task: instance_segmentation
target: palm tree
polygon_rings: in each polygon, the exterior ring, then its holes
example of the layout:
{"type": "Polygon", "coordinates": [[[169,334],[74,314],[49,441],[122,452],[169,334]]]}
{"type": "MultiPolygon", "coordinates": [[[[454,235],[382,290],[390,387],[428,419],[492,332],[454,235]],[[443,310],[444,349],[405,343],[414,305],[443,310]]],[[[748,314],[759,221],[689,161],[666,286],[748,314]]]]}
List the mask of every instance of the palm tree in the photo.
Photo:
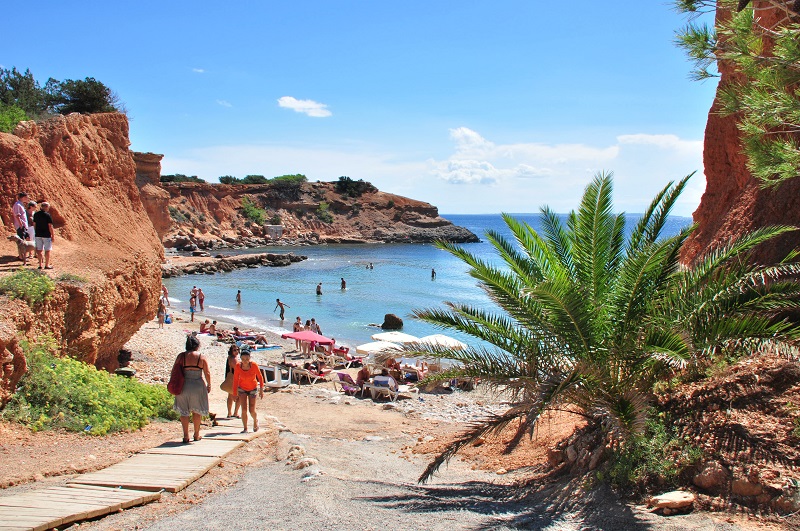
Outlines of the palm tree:
{"type": "Polygon", "coordinates": [[[541,209],[542,233],[508,215],[502,216],[513,236],[513,242],[490,230],[486,236],[502,260],[502,266],[493,266],[452,243],[437,244],[469,265],[471,274],[501,311],[493,313],[448,301],[445,309],[415,310],[416,317],[432,324],[479,338],[482,345],[463,350],[434,353],[460,362],[459,375],[475,377],[510,396],[508,411],[472,425],[428,466],[419,481],[427,481],[439,467],[463,447],[485,435],[499,432],[513,421],[519,422],[516,440],[533,431],[538,419],[548,410],[567,410],[583,416],[620,442],[643,431],[654,384],[681,369],[700,366],[720,355],[767,347],[790,348],[787,342],[800,336],[798,328],[787,320],[786,313],[799,307],[800,285],[795,279],[800,267],[792,263],[766,267],[750,265],[747,260],[750,249],[794,227],[774,227],[757,230],[711,252],[689,270],[679,264],[679,250],[694,226],[671,237],[661,237],[668,215],[691,175],[661,190],[626,240],[624,215],[612,211],[612,173],[599,173],[587,187],[578,210],[570,213],[565,223],[548,207],[541,209]]]}

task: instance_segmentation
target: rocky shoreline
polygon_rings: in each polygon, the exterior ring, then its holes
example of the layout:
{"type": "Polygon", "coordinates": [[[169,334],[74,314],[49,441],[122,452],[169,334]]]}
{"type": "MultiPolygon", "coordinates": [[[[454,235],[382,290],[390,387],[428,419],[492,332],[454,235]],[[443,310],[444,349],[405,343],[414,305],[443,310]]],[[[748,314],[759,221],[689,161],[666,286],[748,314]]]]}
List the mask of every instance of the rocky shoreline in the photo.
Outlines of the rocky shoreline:
{"type": "Polygon", "coordinates": [[[221,272],[229,272],[235,269],[247,268],[268,267],[284,267],[307,259],[307,256],[290,253],[281,254],[271,253],[258,253],[254,254],[243,254],[230,256],[218,255],[216,257],[204,256],[171,259],[161,266],[162,278],[169,278],[178,276],[200,274],[213,274],[221,272]]]}

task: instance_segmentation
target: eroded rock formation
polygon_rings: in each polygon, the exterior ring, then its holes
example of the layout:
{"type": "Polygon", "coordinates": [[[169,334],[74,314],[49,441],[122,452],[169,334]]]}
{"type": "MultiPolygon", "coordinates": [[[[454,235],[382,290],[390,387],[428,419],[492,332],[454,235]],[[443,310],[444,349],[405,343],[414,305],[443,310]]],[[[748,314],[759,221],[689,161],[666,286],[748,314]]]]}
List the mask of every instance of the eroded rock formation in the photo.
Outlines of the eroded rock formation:
{"type": "MultiPolygon", "coordinates": [[[[14,339],[16,332],[32,338],[50,333],[66,353],[99,367],[115,368],[118,350],[142,324],[154,315],[160,288],[160,266],[163,259],[163,247],[143,206],[135,179],[135,165],[129,146],[127,117],[118,113],[106,114],[61,116],[39,124],[24,122],[17,127],[14,135],[0,133],[0,192],[7,202],[0,209],[0,220],[8,233],[12,233],[11,206],[18,191],[25,190],[31,199],[50,202],[56,233],[53,254],[54,271],[48,272],[57,283],[55,291],[32,312],[25,304],[2,297],[0,319],[0,359],[14,358],[14,339]]],[[[16,256],[16,246],[3,239],[3,256],[16,256]]],[[[14,374],[7,380],[12,383],[24,365],[13,360],[14,374]]]]}
{"type": "MultiPolygon", "coordinates": [[[[162,188],[169,193],[169,214],[172,223],[164,241],[165,247],[212,249],[225,247],[258,246],[274,243],[330,243],[403,242],[430,242],[440,239],[457,242],[479,241],[475,235],[439,216],[437,208],[427,203],[375,190],[354,198],[338,193],[334,183],[317,182],[283,186],[261,185],[233,185],[190,183],[161,183],[162,188]],[[264,225],[253,224],[243,213],[242,202],[245,197],[266,212],[264,225]],[[327,221],[320,213],[320,205],[327,205],[327,221]],[[280,226],[279,235],[270,232],[268,225],[280,226]]],[[[153,206],[154,212],[161,208],[153,206]]]]}
{"type": "MultiPolygon", "coordinates": [[[[693,216],[699,227],[682,249],[682,259],[688,263],[702,256],[704,252],[748,231],[769,225],[786,224],[800,226],[800,178],[793,179],[775,189],[763,190],[747,169],[736,116],[722,116],[718,113],[720,106],[720,91],[729,84],[741,80],[741,76],[732,65],[724,61],[719,61],[718,66],[721,76],[716,98],[709,114],[704,141],[704,165],[707,184],[700,205],[693,216]]],[[[760,263],[773,263],[783,258],[791,249],[800,246],[800,231],[795,231],[760,247],[753,258],[760,263]]],[[[787,23],[786,13],[765,0],[755,0],[753,4],[759,24],[768,29],[778,27],[787,23]]],[[[718,2],[717,19],[724,19],[730,16],[728,11],[718,2]]]]}

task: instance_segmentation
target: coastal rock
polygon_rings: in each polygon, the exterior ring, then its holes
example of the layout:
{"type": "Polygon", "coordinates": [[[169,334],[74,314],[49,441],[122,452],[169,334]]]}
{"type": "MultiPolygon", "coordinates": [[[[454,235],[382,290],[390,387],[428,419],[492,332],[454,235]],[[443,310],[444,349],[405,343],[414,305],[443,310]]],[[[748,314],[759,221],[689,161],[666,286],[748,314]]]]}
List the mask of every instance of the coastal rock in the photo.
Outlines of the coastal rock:
{"type": "Polygon", "coordinates": [[[718,462],[714,461],[706,464],[700,472],[694,476],[693,483],[698,487],[715,494],[723,492],[730,478],[730,472],[718,462]]]}
{"type": "MultiPolygon", "coordinates": [[[[33,313],[24,304],[15,315],[6,315],[7,323],[31,338],[47,333],[75,357],[103,368],[115,369],[117,352],[141,325],[154,315],[160,289],[160,264],[163,260],[163,247],[144,207],[135,180],[135,166],[129,146],[127,117],[117,113],[59,116],[31,127],[19,128],[20,136],[0,133],[0,194],[11,199],[21,190],[27,191],[32,200],[49,200],[57,238],[52,252],[56,275],[72,274],[71,281],[58,281],[55,291],[33,313]]],[[[10,209],[0,209],[0,220],[9,233],[13,230],[10,209]]],[[[3,255],[16,255],[16,248],[4,239],[3,255]]],[[[9,304],[5,297],[0,306],[9,304]]]]}
{"type": "Polygon", "coordinates": [[[190,274],[198,274],[202,273],[209,274],[243,268],[255,268],[263,266],[274,267],[281,267],[305,260],[306,256],[289,253],[283,254],[269,253],[249,254],[211,257],[206,255],[196,255],[199,259],[186,263],[166,263],[161,266],[163,279],[190,274]]]}
{"type": "MultiPolygon", "coordinates": [[[[736,115],[723,116],[719,113],[722,92],[732,84],[743,81],[743,77],[730,62],[718,60],[718,68],[721,75],[715,100],[709,112],[704,141],[703,160],[707,185],[699,206],[693,215],[697,228],[681,249],[681,258],[684,263],[693,263],[710,250],[748,231],[770,225],[789,225],[800,226],[800,209],[796,198],[800,195],[800,178],[792,179],[776,189],[764,190],[746,167],[746,156],[742,150],[742,143],[736,115]]],[[[752,257],[755,262],[767,264],[774,263],[785,257],[788,251],[800,246],[800,231],[793,231],[758,247],[752,257]]],[[[766,30],[758,32],[765,41],[764,50],[771,50],[769,32],[792,20],[785,16],[783,7],[758,1],[757,24],[766,30]]],[[[730,17],[729,8],[717,2],[717,19],[730,17]]],[[[800,140],[800,133],[794,137],[800,140]]]]}
{"type": "Polygon", "coordinates": [[[380,327],[385,330],[399,330],[403,328],[403,320],[395,314],[385,314],[384,321],[380,327]]]}
{"type": "Polygon", "coordinates": [[[684,510],[692,507],[695,500],[695,496],[693,493],[684,491],[673,491],[652,497],[647,504],[655,510],[668,509],[677,510],[684,510]]]}
{"type": "MultiPolygon", "coordinates": [[[[254,247],[277,244],[290,245],[384,242],[415,243],[442,240],[462,243],[480,241],[473,233],[439,216],[437,208],[427,203],[379,191],[369,186],[361,196],[354,197],[338,192],[335,183],[316,182],[251,185],[229,185],[186,182],[157,184],[170,195],[168,211],[163,211],[160,204],[147,210],[159,219],[152,219],[155,225],[164,220],[170,220],[170,230],[165,239],[165,246],[170,247],[173,235],[180,232],[190,233],[200,249],[212,249],[241,246],[254,247]],[[257,224],[243,214],[242,201],[246,198],[265,212],[264,224],[257,224]],[[321,214],[320,205],[328,204],[326,214],[321,214]]],[[[137,159],[137,166],[148,179],[141,178],[140,182],[154,184],[153,162],[137,159]]]]}

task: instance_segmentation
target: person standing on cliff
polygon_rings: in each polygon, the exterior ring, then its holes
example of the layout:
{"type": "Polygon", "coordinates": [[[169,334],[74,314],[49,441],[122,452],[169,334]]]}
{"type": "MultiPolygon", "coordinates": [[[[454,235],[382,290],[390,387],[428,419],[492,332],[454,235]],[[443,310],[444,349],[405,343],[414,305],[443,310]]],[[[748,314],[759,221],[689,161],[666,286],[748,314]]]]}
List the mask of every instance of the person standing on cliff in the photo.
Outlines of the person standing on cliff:
{"type": "Polygon", "coordinates": [[[33,217],[35,234],[35,242],[36,252],[39,264],[38,268],[42,269],[43,255],[44,253],[44,269],[54,269],[50,263],[50,257],[54,235],[53,223],[51,215],[49,214],[50,206],[46,201],[41,203],[41,209],[35,213],[33,217]]]}
{"type": "MultiPolygon", "coordinates": [[[[26,205],[28,196],[26,192],[18,192],[18,199],[14,204],[12,208],[12,214],[14,227],[19,238],[26,240],[29,238],[28,231],[29,226],[27,220],[26,205]]],[[[19,259],[23,261],[26,266],[27,264],[27,256],[24,254],[20,254],[19,259]]],[[[24,248],[20,247],[20,253],[22,253],[24,248]]]]}
{"type": "Polygon", "coordinates": [[[205,296],[201,288],[197,288],[197,298],[201,312],[204,311],[204,304],[205,296]]]}
{"type": "Polygon", "coordinates": [[[285,320],[284,319],[285,312],[285,308],[291,308],[288,305],[280,301],[279,297],[276,301],[277,303],[275,309],[276,309],[280,308],[280,312],[279,316],[281,321],[285,320]]]}
{"type": "Polygon", "coordinates": [[[316,295],[320,296],[321,294],[322,296],[322,284],[321,282],[317,284],[316,291],[316,295]]]}
{"type": "Polygon", "coordinates": [[[241,290],[237,290],[236,299],[237,304],[241,304],[242,300],[241,295],[241,290]]]}

